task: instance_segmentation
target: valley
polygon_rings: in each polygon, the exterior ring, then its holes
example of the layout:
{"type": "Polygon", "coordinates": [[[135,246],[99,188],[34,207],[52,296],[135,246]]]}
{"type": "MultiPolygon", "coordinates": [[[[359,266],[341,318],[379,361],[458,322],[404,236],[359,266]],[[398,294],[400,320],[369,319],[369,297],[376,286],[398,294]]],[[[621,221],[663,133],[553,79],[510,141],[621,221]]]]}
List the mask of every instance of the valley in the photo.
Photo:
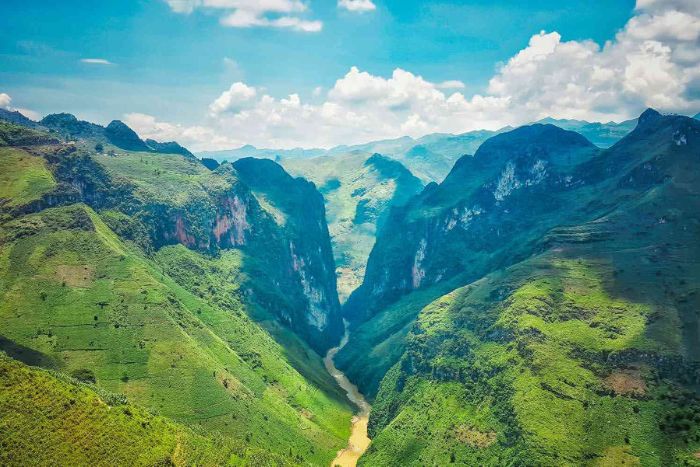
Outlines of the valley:
{"type": "MultiPolygon", "coordinates": [[[[104,127],[64,114],[51,115],[39,122],[0,121],[0,334],[3,422],[13,429],[0,437],[8,465],[38,456],[47,464],[67,455],[78,465],[105,458],[115,463],[202,465],[527,465],[586,464],[691,465],[700,449],[698,375],[700,219],[697,188],[700,122],[687,117],[661,114],[649,108],[624,136],[625,125],[589,128],[611,145],[596,144],[563,124],[536,123],[487,135],[477,148],[471,135],[462,146],[440,135],[421,142],[463,153],[439,183],[415,175],[401,159],[363,150],[281,159],[242,157],[231,163],[205,165],[175,142],[144,141],[121,121],[104,127]],[[83,428],[114,440],[110,453],[91,441],[68,455],[64,447],[78,439],[83,428]],[[151,458],[140,444],[130,445],[134,439],[155,447],[151,458]],[[33,415],[20,409],[33,400],[33,415]],[[32,419],[47,416],[47,428],[32,419]]],[[[397,144],[385,141],[366,145],[373,149],[397,144]]]]}

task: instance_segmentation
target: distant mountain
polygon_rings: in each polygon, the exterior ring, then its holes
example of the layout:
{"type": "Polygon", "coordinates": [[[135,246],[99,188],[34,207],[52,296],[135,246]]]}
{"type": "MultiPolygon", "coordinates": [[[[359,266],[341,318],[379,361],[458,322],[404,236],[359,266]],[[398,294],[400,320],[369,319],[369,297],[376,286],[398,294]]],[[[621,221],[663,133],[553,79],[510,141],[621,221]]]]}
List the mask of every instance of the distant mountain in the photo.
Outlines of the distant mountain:
{"type": "Polygon", "coordinates": [[[152,152],[164,154],[176,154],[184,156],[192,160],[196,160],[195,156],[188,150],[175,142],[160,142],[150,139],[144,141],[127,125],[121,121],[117,120],[112,121],[107,127],[85,121],[78,120],[74,115],[66,113],[52,114],[46,116],[39,122],[32,121],[19,112],[0,109],[0,121],[10,122],[26,128],[49,131],[56,133],[65,139],[87,142],[91,144],[107,144],[123,150],[134,151],[152,152]]]}
{"type": "MultiPolygon", "coordinates": [[[[434,133],[416,139],[406,136],[400,138],[381,140],[355,145],[342,145],[327,149],[259,149],[250,145],[231,150],[197,153],[198,157],[212,158],[220,162],[224,160],[233,161],[243,157],[267,158],[277,160],[286,160],[305,159],[317,157],[342,155],[354,152],[373,154],[377,153],[399,161],[425,183],[442,181],[449,172],[456,161],[462,156],[474,154],[481,144],[492,136],[513,129],[506,127],[496,131],[480,130],[458,134],[434,133]]],[[[636,120],[631,120],[620,123],[594,123],[583,121],[546,118],[537,123],[552,124],[564,129],[580,133],[597,146],[604,148],[611,146],[631,131],[636,126],[636,120]]]]}
{"type": "Polygon", "coordinates": [[[246,145],[236,149],[215,151],[205,151],[196,153],[197,157],[213,159],[219,162],[227,161],[232,162],[247,157],[264,158],[276,160],[281,159],[292,159],[318,157],[325,154],[327,150],[321,149],[259,149],[251,145],[246,145]]]}
{"type": "Polygon", "coordinates": [[[204,166],[210,170],[215,170],[220,166],[219,162],[213,159],[207,158],[203,158],[202,157],[201,162],[204,166]]]}
{"type": "Polygon", "coordinates": [[[560,119],[546,118],[536,123],[552,124],[564,129],[576,132],[584,136],[595,145],[602,148],[607,148],[611,146],[621,139],[634,129],[637,123],[636,119],[629,120],[619,123],[613,122],[603,123],[560,119]]]}
{"type": "Polygon", "coordinates": [[[78,139],[96,139],[105,140],[105,130],[102,126],[92,123],[86,121],[78,120],[74,115],[66,113],[60,113],[58,114],[50,114],[43,118],[39,123],[43,127],[53,130],[67,138],[78,139]]]}
{"type": "Polygon", "coordinates": [[[700,113],[699,113],[695,115],[694,118],[700,120],[700,113]]]}
{"type": "Polygon", "coordinates": [[[150,149],[148,145],[129,127],[121,121],[117,120],[113,120],[104,130],[104,134],[110,143],[120,148],[131,151],[149,151],[150,149]]]}
{"type": "Polygon", "coordinates": [[[423,185],[420,180],[398,161],[376,154],[354,151],[348,153],[331,155],[308,159],[282,159],[282,165],[291,173],[314,182],[324,197],[326,206],[326,216],[333,245],[340,301],[344,301],[351,292],[360,285],[364,275],[366,262],[375,240],[376,231],[384,222],[391,207],[400,205],[422,190],[423,185]]]}
{"type": "Polygon", "coordinates": [[[237,149],[211,152],[207,151],[195,154],[201,158],[210,158],[219,161],[234,161],[244,157],[266,158],[281,161],[337,156],[351,153],[380,154],[399,161],[425,183],[442,180],[457,159],[463,155],[473,153],[483,141],[497,132],[483,130],[465,133],[461,135],[433,134],[416,139],[406,136],[401,138],[382,140],[356,145],[342,145],[327,149],[259,149],[249,144],[237,149]]]}

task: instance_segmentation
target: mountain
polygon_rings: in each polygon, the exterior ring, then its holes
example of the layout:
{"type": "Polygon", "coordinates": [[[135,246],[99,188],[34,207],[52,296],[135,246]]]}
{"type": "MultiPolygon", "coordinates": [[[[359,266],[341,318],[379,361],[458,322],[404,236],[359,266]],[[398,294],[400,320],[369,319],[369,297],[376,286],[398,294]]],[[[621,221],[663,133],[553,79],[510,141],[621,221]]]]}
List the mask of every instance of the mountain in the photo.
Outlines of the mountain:
{"type": "Polygon", "coordinates": [[[249,157],[275,159],[292,159],[318,157],[326,153],[325,149],[304,149],[300,148],[294,149],[260,149],[250,145],[245,145],[236,149],[213,151],[205,151],[197,153],[198,158],[206,158],[213,159],[221,163],[225,161],[233,162],[239,159],[249,157]]]}
{"type": "Polygon", "coordinates": [[[78,120],[73,114],[63,113],[51,114],[43,118],[39,123],[42,127],[55,131],[66,138],[81,139],[104,139],[104,128],[99,125],[85,121],[78,120]]]}
{"type": "Polygon", "coordinates": [[[12,111],[5,109],[0,108],[0,120],[31,128],[35,128],[39,125],[18,111],[12,111]]]}
{"type": "Polygon", "coordinates": [[[613,145],[634,129],[637,123],[636,119],[629,120],[618,123],[614,122],[603,123],[561,119],[546,118],[537,122],[543,124],[552,124],[566,130],[574,131],[582,135],[598,147],[607,148],[613,145]]]}
{"type": "MultiPolygon", "coordinates": [[[[156,413],[219,444],[217,436],[240,441],[245,453],[263,451],[274,457],[284,456],[291,464],[327,465],[347,440],[350,409],[344,395],[326,371],[319,354],[339,341],[342,329],[322,198],[309,182],[293,179],[271,161],[244,161],[238,168],[228,164],[213,172],[197,162],[176,154],[165,155],[124,150],[115,155],[95,151],[93,140],[76,137],[76,141],[0,148],[0,286],[0,350],[35,365],[94,381],[96,389],[125,395],[133,405],[156,413]],[[275,181],[267,185],[250,174],[268,171],[275,181]]],[[[89,132],[96,128],[68,118],[66,127],[89,132]]],[[[85,438],[86,450],[95,452],[99,438],[85,438]]],[[[157,451],[167,456],[170,448],[164,445],[157,451]]],[[[175,450],[185,456],[188,448],[184,445],[175,450]]],[[[23,390],[13,383],[11,392],[23,390]]],[[[47,139],[58,133],[43,133],[47,139]]],[[[0,137],[6,141],[4,125],[0,137]]]]}
{"type": "Polygon", "coordinates": [[[216,170],[221,164],[217,161],[213,159],[206,158],[202,158],[201,161],[202,165],[203,165],[210,170],[216,170]]]}
{"type": "Polygon", "coordinates": [[[676,465],[693,462],[700,447],[698,380],[700,339],[698,309],[700,205],[697,189],[700,122],[683,116],[665,116],[650,109],[640,116],[635,130],[607,150],[599,150],[581,135],[548,125],[533,125],[495,136],[482,145],[473,158],[461,158],[442,184],[432,184],[404,207],[393,210],[371,253],[363,285],[349,298],[345,313],[355,322],[349,344],[340,351],[338,363],[367,393],[376,395],[369,428],[373,443],[361,462],[365,465],[444,465],[450,463],[473,465],[579,465],[593,461],[602,464],[676,465]]]}
{"type": "Polygon", "coordinates": [[[54,137],[43,132],[35,130],[31,128],[12,124],[7,121],[0,120],[0,147],[5,146],[27,146],[45,144],[57,144],[59,140],[54,137]]]}
{"type": "Polygon", "coordinates": [[[173,141],[169,142],[159,142],[152,139],[146,139],[145,143],[149,149],[155,152],[165,154],[178,154],[193,160],[197,158],[188,150],[177,143],[173,141]]]}
{"type": "Polygon", "coordinates": [[[50,114],[39,122],[34,122],[17,111],[11,112],[0,108],[0,121],[12,123],[30,129],[49,131],[62,138],[92,144],[110,145],[116,148],[131,151],[154,152],[164,154],[177,154],[195,160],[194,155],[176,142],[167,142],[161,143],[151,139],[144,141],[129,127],[124,123],[118,120],[114,120],[106,127],[85,121],[78,120],[74,115],[65,113],[55,114],[50,114]]]}
{"type": "MultiPolygon", "coordinates": [[[[424,183],[442,181],[459,158],[465,155],[474,154],[481,144],[489,138],[503,132],[511,130],[510,126],[496,131],[482,130],[472,131],[460,134],[433,133],[416,139],[407,136],[355,145],[342,145],[327,149],[295,149],[289,150],[261,149],[248,145],[232,150],[196,153],[199,158],[211,158],[220,162],[225,160],[232,161],[245,157],[267,158],[282,161],[337,156],[353,153],[380,154],[399,161],[424,183]]],[[[564,129],[580,133],[598,147],[607,148],[617,142],[635,127],[636,119],[619,123],[613,122],[603,123],[547,118],[536,123],[554,125],[564,129]]]]}
{"type": "Polygon", "coordinates": [[[695,115],[694,118],[700,120],[700,113],[699,113],[695,115]]]}
{"type": "Polygon", "coordinates": [[[148,151],[149,149],[148,145],[138,137],[136,133],[124,123],[118,120],[113,120],[104,130],[104,134],[110,143],[120,148],[131,151],[148,151]]]}
{"type": "Polygon", "coordinates": [[[338,278],[338,292],[342,302],[360,284],[365,271],[366,262],[375,240],[376,230],[385,220],[390,207],[403,204],[422,189],[422,183],[415,177],[399,162],[380,155],[354,151],[349,153],[306,159],[290,159],[282,160],[283,166],[291,173],[305,178],[315,183],[325,199],[326,211],[335,259],[335,268],[338,278]]]}

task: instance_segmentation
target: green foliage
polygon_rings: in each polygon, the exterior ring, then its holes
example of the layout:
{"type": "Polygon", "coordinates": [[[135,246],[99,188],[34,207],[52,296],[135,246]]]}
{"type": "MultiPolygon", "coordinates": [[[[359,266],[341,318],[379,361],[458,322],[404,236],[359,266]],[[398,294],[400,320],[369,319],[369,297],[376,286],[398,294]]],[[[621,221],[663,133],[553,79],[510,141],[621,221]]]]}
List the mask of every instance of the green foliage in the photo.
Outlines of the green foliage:
{"type": "Polygon", "coordinates": [[[53,189],[56,183],[44,160],[40,157],[34,156],[21,149],[0,148],[0,199],[5,201],[3,205],[8,206],[16,206],[26,204],[39,198],[53,189]]]}
{"type": "MultiPolygon", "coordinates": [[[[686,391],[672,375],[679,364],[677,342],[680,330],[675,328],[676,345],[670,346],[644,333],[649,316],[661,313],[660,319],[677,320],[677,313],[659,304],[652,307],[618,295],[606,287],[612,280],[612,270],[605,262],[572,260],[568,256],[546,255],[517,265],[448,294],[424,309],[408,339],[406,354],[384,380],[373,410],[370,429],[375,435],[372,448],[363,459],[366,465],[414,465],[447,464],[451,455],[461,464],[500,465],[509,462],[525,465],[579,464],[594,458],[611,463],[610,456],[626,456],[644,465],[668,465],[690,458],[700,447],[694,431],[700,429],[693,409],[679,411],[680,407],[697,407],[698,399],[686,391]],[[682,430],[682,437],[673,436],[673,430],[682,430]],[[668,419],[667,426],[660,428],[659,421],[668,419]],[[488,433],[496,433],[491,443],[488,433]]],[[[694,371],[684,367],[680,372],[694,371]]]]}
{"type": "MultiPolygon", "coordinates": [[[[3,237],[0,248],[0,334],[12,342],[53,357],[67,374],[86,369],[93,371],[98,387],[127,395],[132,401],[186,424],[241,439],[272,452],[286,453],[291,447],[296,456],[320,465],[332,459],[347,435],[349,410],[337,393],[325,392],[333,383],[326,374],[323,392],[290,364],[281,346],[249,319],[242,305],[235,300],[210,303],[196,295],[198,291],[174,272],[185,288],[163,272],[163,267],[143,256],[137,249],[123,243],[92,209],[79,206],[49,209],[5,223],[1,230],[3,237]]],[[[320,366],[320,357],[307,348],[307,359],[320,366]]]]}
{"type": "Polygon", "coordinates": [[[0,463],[9,466],[38,465],[215,465],[285,465],[284,458],[274,456],[263,451],[246,447],[241,440],[216,436],[206,437],[165,418],[153,415],[140,407],[125,403],[114,405],[90,385],[82,384],[66,376],[31,368],[0,354],[0,427],[0,463]]]}
{"type": "Polygon", "coordinates": [[[57,143],[57,139],[44,132],[23,126],[0,120],[0,147],[7,146],[30,146],[57,143]]]}

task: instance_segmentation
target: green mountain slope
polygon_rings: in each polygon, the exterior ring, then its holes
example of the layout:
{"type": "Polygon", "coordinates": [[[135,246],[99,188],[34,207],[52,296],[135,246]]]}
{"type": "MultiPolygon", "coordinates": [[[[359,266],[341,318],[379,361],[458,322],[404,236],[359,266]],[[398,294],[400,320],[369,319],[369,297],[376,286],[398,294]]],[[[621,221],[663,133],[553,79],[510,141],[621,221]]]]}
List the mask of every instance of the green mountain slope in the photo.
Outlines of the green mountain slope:
{"type": "Polygon", "coordinates": [[[347,154],[300,160],[283,160],[282,164],[290,172],[314,182],[324,196],[338,279],[338,293],[342,302],[361,283],[368,257],[375,240],[376,230],[384,222],[391,206],[397,206],[404,203],[422,189],[422,183],[398,162],[377,154],[354,152],[347,154]]]}
{"type": "MultiPolygon", "coordinates": [[[[460,161],[442,185],[429,188],[397,216],[396,224],[382,232],[370,259],[378,254],[399,275],[363,284],[371,292],[351,299],[348,305],[360,322],[355,330],[357,347],[395,365],[382,381],[369,424],[375,441],[363,461],[368,465],[416,465],[457,463],[489,465],[618,464],[668,465],[694,461],[698,446],[698,342],[698,232],[700,207],[697,189],[697,156],[700,152],[700,127],[695,120],[646,111],[635,130],[608,151],[599,152],[575,136],[546,126],[521,129],[486,142],[473,159],[460,161]],[[460,284],[470,284],[441,297],[417,315],[422,305],[460,284]],[[388,337],[375,330],[382,323],[393,323],[395,333],[388,337]],[[464,206],[472,213],[464,221],[464,206]],[[396,361],[397,347],[405,349],[396,361]]],[[[343,351],[341,362],[355,374],[354,351],[343,351]]],[[[371,374],[361,381],[371,392],[375,378],[371,374]]]]}
{"type": "Polygon", "coordinates": [[[126,402],[123,396],[107,393],[63,374],[34,369],[0,354],[0,425],[4,428],[0,433],[0,462],[6,466],[37,465],[237,465],[245,464],[264,465],[282,465],[287,462],[281,457],[276,457],[259,450],[249,448],[240,440],[220,437],[209,438],[126,402]]]}
{"type": "MultiPolygon", "coordinates": [[[[312,239],[295,250],[297,264],[289,249],[295,233],[276,224],[275,214],[284,214],[296,226],[300,215],[322,225],[323,205],[317,193],[320,212],[297,212],[267,201],[260,202],[229,165],[214,174],[200,164],[177,155],[126,153],[116,157],[91,152],[79,144],[0,149],[0,163],[7,174],[0,216],[0,347],[17,358],[32,357],[29,363],[56,368],[68,374],[93,374],[97,387],[127,395],[131,401],[181,423],[242,440],[298,463],[327,464],[346,441],[350,412],[344,397],[324,370],[320,356],[303,339],[321,351],[335,340],[342,327],[337,311],[310,305],[302,279],[319,280],[314,269],[306,266],[333,260],[317,253],[321,246],[312,239]],[[326,324],[321,327],[312,313],[322,313],[326,324]]],[[[292,186],[287,189],[289,197],[309,195],[292,186]]]]}

